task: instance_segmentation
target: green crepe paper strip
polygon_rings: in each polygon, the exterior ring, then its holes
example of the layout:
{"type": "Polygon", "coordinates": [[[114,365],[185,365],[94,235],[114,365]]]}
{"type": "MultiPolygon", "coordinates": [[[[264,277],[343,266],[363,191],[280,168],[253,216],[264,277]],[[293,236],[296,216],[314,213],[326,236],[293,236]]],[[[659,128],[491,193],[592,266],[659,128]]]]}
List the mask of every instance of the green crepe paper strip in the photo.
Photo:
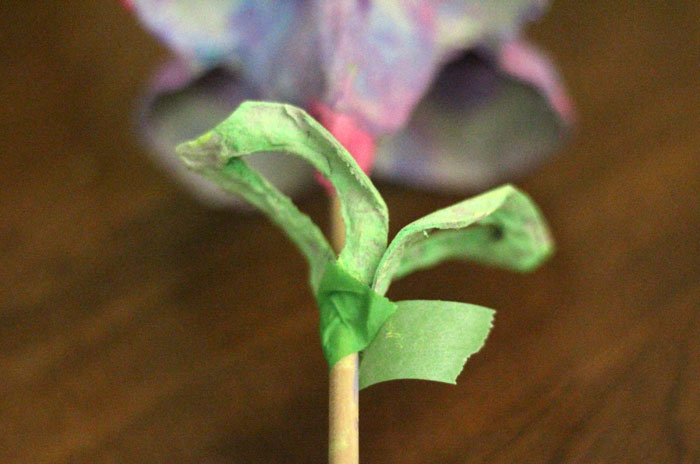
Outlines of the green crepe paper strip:
{"type": "Polygon", "coordinates": [[[488,192],[427,215],[401,229],[389,246],[378,266],[373,285],[374,289],[380,294],[386,293],[392,279],[400,277],[448,259],[463,259],[523,272],[535,269],[553,253],[553,242],[540,212],[527,195],[510,185],[505,185],[488,192]]]}
{"type": "Polygon", "coordinates": [[[383,297],[393,279],[448,259],[467,259],[522,271],[532,270],[551,254],[553,247],[542,216],[529,198],[513,187],[505,186],[429,215],[403,228],[387,249],[388,217],[385,203],[371,182],[348,153],[325,129],[302,110],[289,105],[246,101],[222,124],[195,140],[181,145],[176,149],[186,165],[230,192],[242,196],[276,222],[300,249],[310,264],[310,280],[321,314],[321,336],[325,354],[330,366],[347,354],[361,350],[360,385],[364,387],[378,382],[401,378],[417,378],[453,383],[468,357],[480,349],[491,327],[493,311],[473,305],[438,301],[406,301],[395,304],[383,297]],[[346,244],[336,262],[334,253],[319,228],[284,195],[243,161],[241,157],[266,152],[276,152],[300,157],[314,166],[333,184],[341,202],[341,211],[346,227],[346,244]]]}
{"type": "Polygon", "coordinates": [[[397,379],[419,379],[436,381],[454,384],[468,357],[482,348],[492,326],[494,311],[484,307],[463,303],[440,301],[415,301],[398,301],[398,308],[394,316],[387,321],[363,354],[360,366],[360,376],[359,387],[364,388],[379,382],[397,379]]]}
{"type": "Polygon", "coordinates": [[[396,311],[396,304],[374,292],[369,286],[359,281],[344,271],[341,266],[333,262],[329,262],[319,287],[317,295],[317,299],[320,312],[320,327],[322,348],[330,367],[347,355],[359,352],[370,344],[384,323],[396,311]]]}
{"type": "Polygon", "coordinates": [[[316,291],[327,262],[335,259],[332,249],[318,227],[305,215],[296,208],[289,198],[250,168],[241,158],[258,153],[273,152],[297,156],[307,161],[331,182],[335,188],[341,203],[341,212],[346,228],[346,243],[338,259],[339,264],[363,282],[370,284],[376,266],[386,247],[388,232],[388,215],[386,205],[374,186],[349,154],[327,130],[302,110],[290,105],[262,102],[243,102],[232,115],[209,132],[195,140],[179,145],[176,152],[189,168],[210,179],[229,192],[240,195],[262,211],[281,228],[300,249],[309,262],[311,269],[311,287],[316,291]]]}

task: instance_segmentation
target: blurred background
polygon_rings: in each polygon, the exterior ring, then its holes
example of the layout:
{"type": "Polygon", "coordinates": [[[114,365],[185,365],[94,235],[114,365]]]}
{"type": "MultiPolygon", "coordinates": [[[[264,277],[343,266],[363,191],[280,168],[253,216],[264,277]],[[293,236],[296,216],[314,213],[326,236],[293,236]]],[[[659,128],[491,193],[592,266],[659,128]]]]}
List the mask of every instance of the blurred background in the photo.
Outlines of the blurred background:
{"type": "MultiPolygon", "coordinates": [[[[5,2],[1,19],[0,260],[0,463],[318,463],[326,461],[327,369],[317,342],[317,314],[306,281],[306,263],[276,228],[259,216],[209,210],[197,203],[153,163],[133,132],[135,104],[155,66],[168,54],[116,1],[73,0],[61,2],[5,2]]],[[[577,134],[559,155],[518,183],[540,204],[559,244],[556,257],[535,274],[524,276],[453,262],[397,282],[389,292],[392,299],[436,298],[474,303],[497,309],[496,325],[484,349],[469,361],[456,386],[413,381],[383,383],[361,392],[361,454],[366,463],[700,463],[700,3],[693,1],[555,2],[549,15],[528,29],[528,37],[548,51],[559,67],[578,110],[577,134]]],[[[392,214],[392,232],[413,219],[462,198],[379,184],[392,214]]],[[[316,222],[328,226],[325,196],[311,195],[299,204],[316,222]]]]}

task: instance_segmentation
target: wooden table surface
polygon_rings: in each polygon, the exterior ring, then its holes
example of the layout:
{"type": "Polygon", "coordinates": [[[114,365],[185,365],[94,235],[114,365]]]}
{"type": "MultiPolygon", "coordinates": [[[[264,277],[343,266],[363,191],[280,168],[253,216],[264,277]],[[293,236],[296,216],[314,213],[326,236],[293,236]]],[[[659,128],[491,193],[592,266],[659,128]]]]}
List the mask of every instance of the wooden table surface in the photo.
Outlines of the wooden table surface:
{"type": "MultiPolygon", "coordinates": [[[[278,230],[260,217],[203,209],[151,163],[132,131],[133,106],[145,80],[166,54],[114,1],[73,0],[61,2],[11,2],[2,9],[0,154],[0,463],[323,463],[326,455],[326,370],[317,339],[317,314],[306,284],[306,264],[278,230]]],[[[389,294],[395,299],[437,298],[478,303],[498,310],[496,325],[485,348],[469,362],[456,387],[417,381],[389,382],[361,393],[361,455],[366,463],[700,463],[700,5],[697,1],[596,1],[556,3],[546,19],[529,30],[530,37],[550,51],[567,80],[580,117],[576,138],[557,157],[519,183],[542,207],[556,235],[559,253],[543,269],[527,277],[453,262],[396,283],[389,294]]],[[[459,198],[379,184],[393,215],[392,229],[459,198]]],[[[300,204],[316,221],[327,226],[325,199],[320,195],[300,204]]]]}

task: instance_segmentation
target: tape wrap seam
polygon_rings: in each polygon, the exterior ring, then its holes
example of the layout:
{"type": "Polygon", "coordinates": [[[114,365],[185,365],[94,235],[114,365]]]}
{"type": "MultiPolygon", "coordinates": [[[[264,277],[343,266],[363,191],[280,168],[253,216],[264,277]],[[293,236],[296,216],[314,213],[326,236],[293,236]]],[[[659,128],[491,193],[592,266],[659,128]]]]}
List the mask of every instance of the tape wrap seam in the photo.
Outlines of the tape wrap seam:
{"type": "Polygon", "coordinates": [[[322,348],[330,369],[341,359],[347,355],[361,351],[369,345],[388,318],[395,312],[397,305],[388,299],[376,293],[368,286],[351,275],[335,262],[329,262],[325,269],[316,297],[320,313],[320,328],[322,348]]]}

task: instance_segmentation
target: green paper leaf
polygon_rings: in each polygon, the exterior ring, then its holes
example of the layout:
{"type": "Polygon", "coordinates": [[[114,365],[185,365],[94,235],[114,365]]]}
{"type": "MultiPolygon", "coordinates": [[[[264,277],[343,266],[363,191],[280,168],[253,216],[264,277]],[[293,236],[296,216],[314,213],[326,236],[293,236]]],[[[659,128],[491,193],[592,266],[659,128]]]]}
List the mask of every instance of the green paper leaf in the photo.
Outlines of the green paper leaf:
{"type": "Polygon", "coordinates": [[[323,351],[331,369],[340,359],[348,355],[361,351],[374,339],[377,333],[385,322],[396,310],[396,304],[374,292],[368,285],[361,282],[344,271],[338,264],[331,262],[327,267],[320,284],[317,295],[317,299],[320,312],[320,328],[323,351]]]}
{"type": "Polygon", "coordinates": [[[391,280],[433,265],[447,259],[462,259],[524,272],[534,269],[550,256],[553,251],[553,244],[546,224],[539,210],[527,195],[509,184],[430,214],[404,227],[390,244],[377,269],[372,287],[380,294],[386,293],[391,280]]]}
{"type": "Polygon", "coordinates": [[[397,311],[388,319],[372,342],[363,353],[361,358],[359,387],[364,388],[379,382],[400,379],[421,379],[454,384],[468,357],[481,349],[492,326],[494,311],[475,305],[454,302],[413,300],[397,302],[397,311]]]}
{"type": "Polygon", "coordinates": [[[177,152],[187,166],[213,181],[227,191],[240,195],[262,211],[273,221],[280,226],[306,257],[311,267],[310,282],[315,293],[328,261],[334,261],[334,253],[318,227],[294,206],[290,199],[248,166],[241,158],[259,153],[274,152],[300,157],[310,163],[334,185],[341,202],[341,211],[346,227],[346,244],[338,259],[341,266],[365,283],[370,283],[377,264],[386,248],[388,228],[388,216],[385,203],[373,185],[348,152],[318,123],[304,111],[291,105],[260,102],[245,102],[228,118],[212,130],[197,139],[178,146],[177,152]]]}

